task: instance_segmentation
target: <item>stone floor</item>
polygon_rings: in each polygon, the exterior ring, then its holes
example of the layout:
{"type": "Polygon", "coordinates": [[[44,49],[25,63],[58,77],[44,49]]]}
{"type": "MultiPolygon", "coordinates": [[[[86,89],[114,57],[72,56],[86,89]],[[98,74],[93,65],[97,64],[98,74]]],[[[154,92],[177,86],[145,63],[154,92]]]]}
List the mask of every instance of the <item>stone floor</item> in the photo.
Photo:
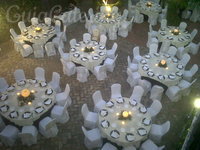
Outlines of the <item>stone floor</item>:
{"type": "MultiPolygon", "coordinates": [[[[39,135],[38,144],[30,147],[22,146],[19,140],[14,148],[10,148],[0,145],[0,150],[24,150],[28,149],[33,150],[87,150],[83,144],[84,138],[81,128],[83,124],[83,119],[81,115],[81,108],[82,104],[87,103],[91,111],[93,109],[92,94],[97,90],[101,91],[105,100],[109,100],[110,96],[110,86],[115,83],[120,83],[122,86],[122,95],[128,98],[131,94],[132,90],[126,81],[127,77],[126,73],[127,61],[127,57],[129,54],[132,58],[132,48],[137,45],[140,46],[140,50],[141,54],[145,54],[147,51],[146,45],[148,28],[148,23],[146,22],[140,24],[134,24],[132,33],[131,31],[127,38],[119,38],[115,41],[108,41],[107,47],[110,48],[114,42],[118,42],[118,48],[117,53],[119,56],[116,63],[116,67],[113,73],[108,73],[108,78],[103,81],[97,81],[94,75],[90,75],[87,83],[79,83],[76,79],[76,74],[70,77],[63,75],[61,63],[59,59],[59,55],[51,57],[46,57],[43,59],[36,59],[32,57],[24,58],[13,49],[13,45],[11,41],[9,41],[0,44],[0,77],[5,77],[9,83],[14,83],[13,73],[15,69],[24,69],[27,78],[34,78],[34,68],[39,66],[45,68],[47,81],[51,80],[52,72],[58,72],[61,76],[61,86],[63,90],[67,83],[70,85],[71,89],[70,95],[73,101],[72,105],[69,108],[70,120],[65,124],[59,124],[59,133],[57,137],[49,139],[46,139],[39,135]]],[[[153,123],[162,123],[168,120],[171,122],[171,130],[163,137],[161,145],[166,145],[166,150],[176,150],[178,144],[182,135],[182,131],[188,119],[188,116],[192,108],[192,101],[200,89],[199,73],[195,76],[199,79],[193,86],[191,95],[188,97],[183,97],[180,101],[173,103],[165,96],[163,97],[162,102],[163,108],[153,123]]],[[[78,41],[82,39],[82,34],[86,32],[83,23],[77,23],[68,27],[67,34],[68,41],[75,37],[78,41]]],[[[200,32],[200,23],[190,23],[188,28],[190,32],[194,28],[197,28],[200,32]]],[[[189,67],[194,63],[200,64],[199,58],[199,54],[192,57],[189,67]]],[[[147,106],[152,102],[147,102],[148,96],[144,98],[143,103],[147,106]]],[[[194,41],[199,43],[200,36],[199,32],[194,41]]],[[[66,52],[69,52],[69,44],[67,41],[66,46],[66,52]]],[[[158,26],[154,27],[158,29],[158,26]]]]}

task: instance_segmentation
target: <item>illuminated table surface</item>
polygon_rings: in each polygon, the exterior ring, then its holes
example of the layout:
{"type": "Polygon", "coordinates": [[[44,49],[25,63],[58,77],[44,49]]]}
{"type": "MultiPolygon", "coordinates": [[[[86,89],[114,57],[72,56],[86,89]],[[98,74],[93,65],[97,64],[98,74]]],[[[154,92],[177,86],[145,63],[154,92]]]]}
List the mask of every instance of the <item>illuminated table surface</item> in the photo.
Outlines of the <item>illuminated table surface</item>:
{"type": "Polygon", "coordinates": [[[106,52],[106,48],[98,43],[99,42],[94,41],[90,41],[84,42],[82,41],[78,43],[73,47],[71,48],[70,53],[70,57],[71,61],[75,62],[76,63],[86,67],[87,69],[92,71],[94,68],[94,67],[99,65],[105,60],[107,56],[106,52]],[[84,50],[86,47],[91,48],[93,48],[93,51],[91,52],[85,52],[84,50]]]}
{"type": "Polygon", "coordinates": [[[16,124],[17,125],[22,126],[31,125],[45,113],[56,103],[55,96],[55,92],[50,85],[45,82],[40,82],[36,80],[28,79],[27,80],[18,82],[14,84],[9,87],[8,88],[6,92],[0,94],[0,113],[3,117],[16,124]],[[28,104],[28,100],[24,100],[25,103],[23,104],[20,102],[18,94],[20,93],[22,96],[22,92],[25,88],[26,89],[30,91],[30,92],[33,91],[34,98],[30,104],[28,104]]]}
{"type": "Polygon", "coordinates": [[[124,146],[135,145],[137,148],[140,144],[140,142],[145,140],[146,139],[151,128],[151,118],[149,114],[147,113],[147,109],[140,103],[138,103],[135,101],[128,98],[124,98],[112,99],[108,102],[106,104],[104,108],[100,110],[99,115],[99,120],[98,125],[100,130],[103,137],[121,146],[124,146]],[[129,119],[125,120],[121,118],[121,120],[119,119],[121,111],[122,113],[123,111],[127,111],[131,116],[130,117],[130,121],[129,119]]]}
{"type": "Polygon", "coordinates": [[[168,41],[173,45],[177,47],[183,47],[187,45],[191,42],[191,35],[186,29],[185,31],[179,30],[179,28],[177,27],[171,26],[169,26],[163,29],[161,27],[158,32],[158,38],[159,42],[163,42],[167,40],[168,41]],[[174,35],[173,33],[174,29],[178,29],[179,32],[179,34],[178,35],[174,35]]]}
{"type": "Polygon", "coordinates": [[[179,62],[179,60],[174,57],[172,57],[168,54],[164,54],[160,53],[161,54],[156,53],[154,54],[148,54],[144,56],[143,57],[139,64],[139,68],[138,72],[144,77],[150,78],[159,82],[160,82],[168,87],[178,84],[178,83],[182,78],[182,77],[184,70],[185,67],[179,62]],[[165,60],[167,65],[167,67],[159,67],[159,63],[161,60],[165,60]]]}
{"type": "Polygon", "coordinates": [[[44,44],[50,40],[51,38],[55,37],[56,33],[55,28],[54,26],[49,26],[43,23],[41,23],[36,26],[32,25],[27,27],[24,31],[19,37],[19,40],[26,42],[29,42],[33,44],[44,44]],[[36,31],[38,30],[36,29],[42,29],[40,30],[36,31]]]}

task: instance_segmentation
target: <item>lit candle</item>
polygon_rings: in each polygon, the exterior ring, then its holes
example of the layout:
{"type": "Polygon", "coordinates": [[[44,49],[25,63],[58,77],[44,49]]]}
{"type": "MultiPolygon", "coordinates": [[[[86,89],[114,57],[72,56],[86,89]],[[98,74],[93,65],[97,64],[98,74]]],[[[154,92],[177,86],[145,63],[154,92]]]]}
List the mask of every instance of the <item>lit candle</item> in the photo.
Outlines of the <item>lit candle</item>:
{"type": "Polygon", "coordinates": [[[20,93],[18,91],[17,96],[20,96],[20,93]]]}
{"type": "Polygon", "coordinates": [[[147,2],[146,6],[147,5],[149,7],[153,6],[152,5],[152,3],[151,2],[147,2]]]}
{"type": "Polygon", "coordinates": [[[111,7],[110,6],[106,6],[106,10],[108,13],[111,12],[111,7]]]}
{"type": "Polygon", "coordinates": [[[174,29],[173,32],[174,35],[178,35],[179,34],[179,30],[178,29],[174,29]]]}
{"type": "Polygon", "coordinates": [[[124,126],[125,122],[124,121],[121,122],[124,126]]]}
{"type": "Polygon", "coordinates": [[[35,93],[35,91],[33,90],[31,90],[31,93],[35,93]]]}
{"type": "Polygon", "coordinates": [[[31,105],[32,103],[33,102],[28,102],[28,105],[31,105]]]}
{"type": "Polygon", "coordinates": [[[119,116],[119,113],[116,113],[117,116],[119,116]]]}
{"type": "Polygon", "coordinates": [[[129,112],[127,111],[123,111],[122,114],[123,117],[126,118],[129,116],[129,112]]]}
{"type": "Polygon", "coordinates": [[[166,61],[165,60],[161,60],[160,64],[161,62],[161,65],[165,65],[166,63],[166,61]]]}
{"type": "Polygon", "coordinates": [[[24,97],[29,97],[30,95],[30,91],[27,89],[25,89],[21,91],[21,95],[24,97]]]}
{"type": "Polygon", "coordinates": [[[42,28],[38,27],[35,28],[36,32],[38,32],[42,31],[42,28]]]}

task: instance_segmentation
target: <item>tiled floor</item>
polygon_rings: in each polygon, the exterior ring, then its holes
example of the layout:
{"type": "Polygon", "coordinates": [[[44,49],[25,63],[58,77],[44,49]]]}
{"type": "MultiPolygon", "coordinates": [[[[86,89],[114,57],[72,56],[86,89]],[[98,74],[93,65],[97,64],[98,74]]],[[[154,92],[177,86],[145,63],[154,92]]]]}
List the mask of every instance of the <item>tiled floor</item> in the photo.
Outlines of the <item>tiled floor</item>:
{"type": "MultiPolygon", "coordinates": [[[[131,94],[132,90],[126,81],[127,77],[126,73],[127,61],[127,57],[129,54],[132,58],[132,48],[137,45],[140,46],[141,55],[147,52],[146,44],[147,40],[148,25],[145,21],[145,23],[133,25],[133,30],[127,38],[119,38],[115,41],[109,41],[107,47],[110,48],[114,42],[118,42],[118,48],[117,53],[119,56],[117,60],[116,67],[113,73],[108,73],[108,78],[103,81],[97,81],[94,75],[89,75],[89,81],[85,83],[79,83],[76,79],[76,74],[70,77],[63,75],[61,63],[59,59],[59,55],[51,57],[46,57],[43,59],[36,59],[32,57],[24,58],[13,49],[13,45],[11,41],[8,41],[0,45],[1,50],[0,53],[0,77],[5,77],[10,84],[14,82],[13,74],[14,70],[20,68],[24,70],[27,78],[34,78],[34,68],[39,66],[44,68],[46,72],[46,77],[47,81],[51,80],[52,72],[58,72],[61,76],[61,86],[63,90],[67,82],[70,85],[71,89],[70,95],[73,101],[73,102],[69,109],[70,119],[66,124],[59,125],[59,133],[57,137],[49,139],[46,139],[39,135],[38,144],[34,145],[29,148],[21,145],[19,140],[14,148],[10,148],[0,145],[0,150],[28,150],[26,149],[35,150],[86,150],[83,143],[84,137],[80,127],[83,125],[83,119],[81,115],[81,108],[82,104],[87,103],[91,111],[93,109],[92,94],[97,90],[101,91],[105,100],[109,100],[110,96],[110,86],[114,83],[120,83],[122,86],[122,95],[128,98],[131,94]]],[[[162,123],[168,120],[171,122],[171,129],[164,137],[161,144],[166,145],[166,150],[175,150],[179,142],[182,131],[187,120],[188,115],[192,107],[192,98],[198,93],[200,88],[199,79],[199,73],[197,74],[198,80],[192,88],[192,94],[188,97],[183,97],[178,103],[173,103],[165,96],[163,97],[162,102],[163,107],[160,113],[156,118],[155,123],[162,123]]],[[[82,34],[86,32],[83,23],[77,23],[68,27],[67,36],[68,41],[75,37],[78,41],[82,39],[82,34]]],[[[194,63],[200,64],[199,55],[192,57],[191,64],[194,63]]],[[[189,31],[196,27],[200,30],[200,24],[189,23],[189,31]]],[[[147,96],[143,101],[148,107],[151,102],[147,102],[147,96]]],[[[200,38],[199,32],[194,41],[198,42],[200,38]]],[[[69,44],[67,41],[66,46],[66,52],[69,52],[69,44]]]]}

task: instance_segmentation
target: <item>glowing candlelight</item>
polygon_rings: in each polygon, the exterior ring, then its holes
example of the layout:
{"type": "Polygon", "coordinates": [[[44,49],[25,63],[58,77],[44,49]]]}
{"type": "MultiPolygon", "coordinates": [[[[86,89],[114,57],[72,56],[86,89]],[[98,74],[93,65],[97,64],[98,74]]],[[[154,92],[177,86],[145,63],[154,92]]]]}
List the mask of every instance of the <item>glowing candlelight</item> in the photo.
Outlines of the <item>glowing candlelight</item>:
{"type": "Polygon", "coordinates": [[[35,93],[35,91],[33,90],[31,90],[31,93],[35,93]]]}
{"type": "Polygon", "coordinates": [[[146,5],[148,7],[152,7],[152,3],[151,2],[147,2],[146,5]]]}
{"type": "Polygon", "coordinates": [[[167,64],[166,63],[166,61],[165,60],[161,60],[160,64],[161,63],[163,65],[167,64]]]}
{"type": "Polygon", "coordinates": [[[33,102],[28,102],[28,105],[31,105],[32,103],[33,102]]]}
{"type": "Polygon", "coordinates": [[[125,122],[124,121],[121,122],[124,126],[125,122]]]}
{"type": "Polygon", "coordinates": [[[179,35],[180,31],[177,29],[173,29],[175,30],[172,30],[173,35],[179,35]]]}
{"type": "Polygon", "coordinates": [[[166,60],[161,60],[158,65],[159,67],[163,67],[163,68],[167,69],[167,64],[166,60]]]}
{"type": "Polygon", "coordinates": [[[27,89],[25,89],[21,91],[21,95],[26,98],[27,97],[29,97],[31,92],[27,89]]]}
{"type": "Polygon", "coordinates": [[[42,28],[38,27],[36,27],[35,30],[37,32],[41,32],[42,30],[42,28]]]}
{"type": "Polygon", "coordinates": [[[116,113],[117,116],[119,116],[119,113],[116,113]]]}
{"type": "Polygon", "coordinates": [[[17,96],[20,96],[20,93],[18,91],[17,96]]]}
{"type": "Polygon", "coordinates": [[[123,117],[126,118],[129,116],[129,112],[127,111],[123,111],[122,114],[123,117]]]}
{"type": "Polygon", "coordinates": [[[111,7],[107,5],[106,8],[106,10],[109,14],[111,11],[111,7]]]}

